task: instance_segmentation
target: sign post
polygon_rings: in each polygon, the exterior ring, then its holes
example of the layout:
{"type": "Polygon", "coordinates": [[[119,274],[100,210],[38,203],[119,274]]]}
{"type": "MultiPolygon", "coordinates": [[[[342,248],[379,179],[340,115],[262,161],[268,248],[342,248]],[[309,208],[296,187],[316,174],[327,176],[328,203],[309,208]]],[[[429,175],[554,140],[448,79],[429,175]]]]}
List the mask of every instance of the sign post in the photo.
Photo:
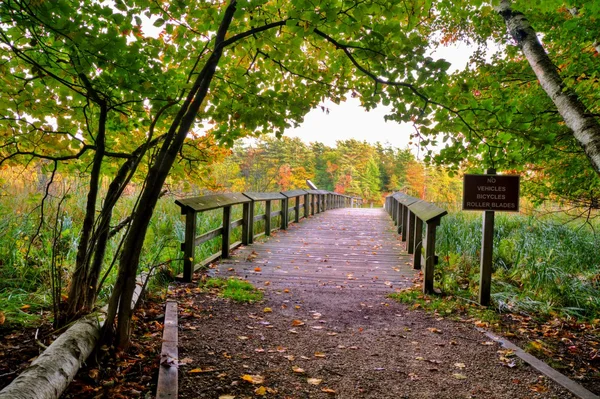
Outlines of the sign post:
{"type": "Polygon", "coordinates": [[[486,175],[465,175],[463,183],[463,210],[479,210],[484,211],[483,217],[482,240],[480,267],[480,279],[479,302],[482,306],[490,305],[493,249],[494,219],[495,211],[519,212],[519,194],[520,180],[519,176],[506,176],[496,175],[495,169],[487,169],[486,175]]]}

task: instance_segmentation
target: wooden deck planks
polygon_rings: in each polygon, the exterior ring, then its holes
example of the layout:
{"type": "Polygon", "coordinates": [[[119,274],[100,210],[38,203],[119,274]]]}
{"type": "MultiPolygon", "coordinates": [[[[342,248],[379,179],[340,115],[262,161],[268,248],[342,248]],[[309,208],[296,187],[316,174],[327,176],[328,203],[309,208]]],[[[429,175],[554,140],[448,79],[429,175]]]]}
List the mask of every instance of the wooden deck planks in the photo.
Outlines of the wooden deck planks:
{"type": "Polygon", "coordinates": [[[411,286],[418,272],[413,270],[411,257],[405,253],[403,244],[396,233],[393,224],[383,209],[342,208],[318,214],[296,224],[292,224],[288,230],[275,233],[271,238],[237,250],[230,259],[222,260],[214,272],[221,276],[235,275],[246,278],[254,283],[263,284],[268,281],[275,288],[301,287],[310,290],[354,290],[358,289],[380,292],[389,292],[411,286]]]}

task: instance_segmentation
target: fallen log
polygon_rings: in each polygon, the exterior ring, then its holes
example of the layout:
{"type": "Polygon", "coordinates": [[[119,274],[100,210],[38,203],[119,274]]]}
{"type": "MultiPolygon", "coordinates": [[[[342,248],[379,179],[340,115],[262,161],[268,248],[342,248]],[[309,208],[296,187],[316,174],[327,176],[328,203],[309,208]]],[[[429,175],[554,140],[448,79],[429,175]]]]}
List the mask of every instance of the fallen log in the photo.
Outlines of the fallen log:
{"type": "Polygon", "coordinates": [[[83,363],[92,352],[99,339],[102,322],[99,318],[103,315],[98,312],[82,318],[61,335],[23,372],[9,385],[0,392],[0,399],[37,399],[58,398],[70,383],[83,363]]]}
{"type": "MultiPolygon", "coordinates": [[[[100,337],[101,329],[104,323],[105,308],[81,318],[62,334],[26,369],[14,380],[0,392],[0,399],[58,399],[73,379],[85,361],[90,355],[96,346],[100,337]]],[[[145,272],[138,277],[137,286],[130,306],[135,307],[150,276],[145,272]]]]}

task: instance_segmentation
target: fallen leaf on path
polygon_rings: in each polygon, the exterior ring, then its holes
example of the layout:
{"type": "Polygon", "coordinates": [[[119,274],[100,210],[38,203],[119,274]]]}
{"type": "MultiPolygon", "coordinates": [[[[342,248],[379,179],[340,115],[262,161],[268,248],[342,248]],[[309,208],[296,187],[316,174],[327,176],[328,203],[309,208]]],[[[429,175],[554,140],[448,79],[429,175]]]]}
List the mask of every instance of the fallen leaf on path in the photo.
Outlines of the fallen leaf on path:
{"type": "Polygon", "coordinates": [[[326,356],[326,354],[322,352],[315,352],[314,355],[315,357],[320,358],[325,358],[326,356]]]}
{"type": "Polygon", "coordinates": [[[308,384],[313,385],[319,385],[322,381],[322,379],[312,378],[308,378],[307,380],[308,384]]]}
{"type": "Polygon", "coordinates": [[[302,326],[306,324],[300,320],[296,320],[298,319],[292,321],[292,326],[302,326]]]}
{"type": "Polygon", "coordinates": [[[408,375],[411,381],[415,381],[420,379],[420,378],[417,374],[413,373],[409,373],[408,375]]]}
{"type": "Polygon", "coordinates": [[[436,328],[432,327],[428,328],[429,331],[433,333],[442,334],[442,331],[436,328]]]}
{"type": "Polygon", "coordinates": [[[301,374],[305,373],[305,370],[297,366],[293,366],[292,369],[295,373],[301,374]]]}
{"type": "Polygon", "coordinates": [[[263,313],[272,313],[273,311],[270,307],[266,307],[263,309],[263,313]]]}
{"type": "Polygon", "coordinates": [[[330,388],[322,388],[321,391],[325,393],[334,394],[336,393],[336,391],[330,388]]]}
{"type": "Polygon", "coordinates": [[[455,373],[451,375],[456,379],[462,380],[467,379],[467,376],[464,375],[459,373],[455,373]]]}
{"type": "Polygon", "coordinates": [[[242,340],[247,340],[250,338],[246,336],[239,336],[237,337],[238,339],[244,341],[242,340]]]}
{"type": "Polygon", "coordinates": [[[208,368],[195,368],[187,372],[191,374],[206,373],[215,371],[215,368],[211,367],[206,367],[208,368]]]}
{"type": "Polygon", "coordinates": [[[188,357],[189,358],[186,358],[179,360],[179,364],[183,365],[191,363],[194,360],[192,359],[188,357]]]}
{"type": "Polygon", "coordinates": [[[235,399],[235,396],[233,395],[221,395],[217,398],[220,399],[235,399]]]}
{"type": "Polygon", "coordinates": [[[294,334],[298,334],[298,331],[294,329],[289,329],[291,330],[287,330],[291,333],[294,334]]]}
{"type": "Polygon", "coordinates": [[[463,369],[467,366],[463,363],[454,363],[454,366],[461,369],[463,369]]]}
{"type": "Polygon", "coordinates": [[[287,359],[290,361],[296,360],[294,359],[296,358],[292,355],[287,355],[283,357],[287,359]]]}
{"type": "Polygon", "coordinates": [[[242,379],[243,380],[253,384],[260,384],[264,383],[264,376],[258,375],[252,375],[246,374],[241,377],[242,379]]]}
{"type": "Polygon", "coordinates": [[[3,325],[5,322],[5,315],[1,310],[0,312],[0,325],[3,325]]]}
{"type": "Polygon", "coordinates": [[[335,336],[339,333],[333,332],[328,332],[327,335],[331,336],[335,336]]]}
{"type": "Polygon", "coordinates": [[[267,391],[267,390],[264,386],[260,386],[260,387],[254,390],[255,394],[262,396],[266,395],[267,391]]]}

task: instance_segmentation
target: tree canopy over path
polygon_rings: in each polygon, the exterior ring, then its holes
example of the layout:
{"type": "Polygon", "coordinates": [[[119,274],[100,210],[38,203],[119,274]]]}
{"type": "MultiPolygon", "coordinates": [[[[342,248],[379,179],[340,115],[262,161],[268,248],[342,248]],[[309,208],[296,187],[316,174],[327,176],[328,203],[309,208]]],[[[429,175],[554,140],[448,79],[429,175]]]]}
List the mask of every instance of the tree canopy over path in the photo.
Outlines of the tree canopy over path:
{"type": "Polygon", "coordinates": [[[474,165],[529,172],[532,181],[544,182],[536,191],[541,195],[557,195],[597,207],[599,194],[598,71],[595,16],[600,6],[593,1],[565,5],[552,1],[532,5],[524,0],[496,8],[478,1],[419,0],[403,2],[376,0],[287,1],[255,0],[153,2],[144,0],[105,2],[89,1],[5,0],[0,6],[0,165],[42,161],[51,172],[84,171],[89,178],[89,194],[68,301],[70,317],[91,309],[96,298],[101,270],[112,263],[105,259],[106,242],[111,239],[112,211],[130,181],[143,181],[143,189],[133,212],[123,223],[127,232],[120,248],[118,276],[110,302],[105,337],[111,338],[116,319],[116,344],[125,349],[131,329],[131,297],[148,223],[168,175],[220,155],[214,143],[232,144],[237,138],[271,132],[281,135],[287,127],[299,125],[306,113],[326,98],[339,102],[350,96],[359,97],[364,107],[371,108],[381,103],[392,105],[391,120],[412,121],[423,146],[441,136],[450,145],[436,157],[437,162],[474,165]],[[433,47],[464,39],[478,46],[470,69],[448,76],[449,62],[428,56],[433,47]],[[540,34],[551,57],[540,63],[531,57],[541,55],[535,33],[517,10],[521,10],[540,34]],[[490,40],[499,42],[501,51],[487,60],[485,51],[490,40]],[[144,22],[162,29],[156,39],[144,33],[144,22]],[[101,179],[110,181],[106,194],[100,195],[101,179]],[[552,85],[545,84],[545,76],[552,78],[552,85]],[[512,36],[506,35],[505,18],[512,36]]]}

